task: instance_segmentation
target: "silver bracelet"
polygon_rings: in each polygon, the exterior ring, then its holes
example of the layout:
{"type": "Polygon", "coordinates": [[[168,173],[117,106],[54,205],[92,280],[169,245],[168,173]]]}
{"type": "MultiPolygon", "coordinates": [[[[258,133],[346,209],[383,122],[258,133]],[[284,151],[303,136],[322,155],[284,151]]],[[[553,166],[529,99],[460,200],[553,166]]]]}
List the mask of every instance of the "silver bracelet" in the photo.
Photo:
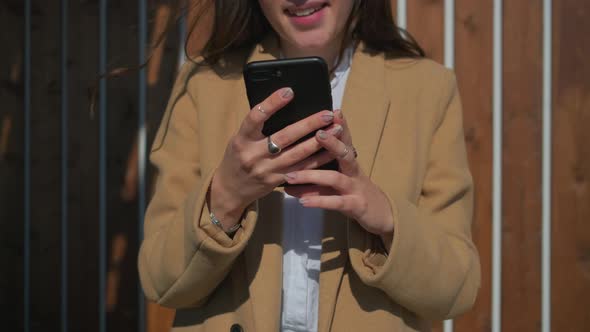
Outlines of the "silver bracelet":
{"type": "MultiPolygon", "coordinates": [[[[210,218],[211,222],[222,230],[223,230],[223,227],[221,223],[216,217],[213,212],[210,212],[210,218]]],[[[242,224],[238,223],[233,226],[227,231],[225,233],[229,235],[230,235],[236,232],[241,226],[241,225],[242,224]]]]}

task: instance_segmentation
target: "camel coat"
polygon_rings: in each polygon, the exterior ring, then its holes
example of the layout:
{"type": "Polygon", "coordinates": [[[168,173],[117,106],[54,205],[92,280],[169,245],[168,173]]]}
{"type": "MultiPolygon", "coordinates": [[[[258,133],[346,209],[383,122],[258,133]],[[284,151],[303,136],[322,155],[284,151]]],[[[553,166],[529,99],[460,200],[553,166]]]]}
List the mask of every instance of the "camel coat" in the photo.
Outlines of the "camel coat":
{"type": "MultiPolygon", "coordinates": [[[[394,239],[388,254],[379,239],[339,213],[325,213],[319,296],[319,331],[389,331],[430,331],[430,321],[456,317],[473,306],[480,283],[480,265],[477,251],[471,239],[473,185],[466,158],[460,98],[453,73],[430,60],[391,59],[367,51],[361,43],[355,52],[344,96],[342,109],[350,128],[361,167],[389,198],[394,218],[394,239]]],[[[166,307],[177,308],[173,331],[202,332],[276,332],[280,330],[282,274],[282,194],[279,189],[252,204],[243,215],[242,228],[231,238],[210,222],[206,198],[208,187],[229,139],[236,131],[249,108],[240,70],[229,63],[215,68],[199,67],[189,62],[183,66],[174,86],[169,104],[149,156],[159,174],[145,220],[145,234],[138,260],[141,283],[147,297],[166,307]]],[[[277,58],[277,43],[269,37],[249,54],[249,61],[277,58]]]]}

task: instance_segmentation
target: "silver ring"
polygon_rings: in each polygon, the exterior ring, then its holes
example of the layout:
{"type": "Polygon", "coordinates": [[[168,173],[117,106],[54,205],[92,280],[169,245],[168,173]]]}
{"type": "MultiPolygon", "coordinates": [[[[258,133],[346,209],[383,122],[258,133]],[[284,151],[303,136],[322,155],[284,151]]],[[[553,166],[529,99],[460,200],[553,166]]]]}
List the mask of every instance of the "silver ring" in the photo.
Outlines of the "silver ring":
{"type": "Polygon", "coordinates": [[[266,114],[266,112],[262,107],[262,105],[258,105],[256,109],[260,112],[264,114],[266,114]]]}
{"type": "Polygon", "coordinates": [[[342,153],[338,158],[338,159],[342,159],[345,158],[348,154],[348,153],[352,151],[353,153],[354,158],[355,160],[358,156],[358,154],[356,148],[353,146],[345,146],[345,147],[342,153]]]}
{"type": "Polygon", "coordinates": [[[349,146],[345,146],[345,147],[342,153],[338,158],[339,159],[343,159],[347,156],[350,151],[348,147],[349,146]]]}
{"type": "Polygon", "coordinates": [[[273,155],[280,153],[283,150],[277,144],[272,141],[271,136],[268,136],[267,139],[267,147],[270,154],[273,155]]]}

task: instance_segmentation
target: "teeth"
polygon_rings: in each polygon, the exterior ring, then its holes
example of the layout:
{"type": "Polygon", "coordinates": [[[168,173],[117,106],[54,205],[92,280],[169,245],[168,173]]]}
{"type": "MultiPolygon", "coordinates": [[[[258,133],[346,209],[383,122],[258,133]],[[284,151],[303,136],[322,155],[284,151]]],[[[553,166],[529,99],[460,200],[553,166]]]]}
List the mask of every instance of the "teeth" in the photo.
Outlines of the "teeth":
{"type": "Polygon", "coordinates": [[[307,16],[312,14],[321,9],[321,7],[317,8],[312,8],[297,10],[290,9],[289,12],[291,14],[295,16],[301,17],[302,16],[307,16]]]}

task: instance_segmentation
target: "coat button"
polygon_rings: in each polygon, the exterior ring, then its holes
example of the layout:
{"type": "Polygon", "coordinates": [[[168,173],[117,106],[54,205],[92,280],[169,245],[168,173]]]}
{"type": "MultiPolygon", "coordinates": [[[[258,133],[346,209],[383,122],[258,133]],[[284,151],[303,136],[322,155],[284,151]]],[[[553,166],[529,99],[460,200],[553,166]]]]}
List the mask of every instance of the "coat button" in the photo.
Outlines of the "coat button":
{"type": "Polygon", "coordinates": [[[233,324],[230,329],[230,332],[244,332],[244,331],[241,325],[239,324],[233,324]]]}

